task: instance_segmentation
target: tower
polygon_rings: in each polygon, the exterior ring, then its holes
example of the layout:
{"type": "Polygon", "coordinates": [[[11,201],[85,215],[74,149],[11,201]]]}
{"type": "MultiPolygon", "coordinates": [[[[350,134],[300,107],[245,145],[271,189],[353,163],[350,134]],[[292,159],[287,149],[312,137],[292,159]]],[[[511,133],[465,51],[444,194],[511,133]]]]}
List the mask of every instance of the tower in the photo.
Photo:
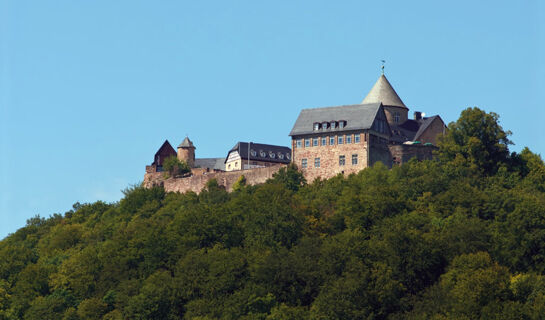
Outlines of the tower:
{"type": "Polygon", "coordinates": [[[383,73],[381,75],[375,84],[364,99],[363,98],[362,104],[371,103],[375,103],[382,102],[386,115],[387,120],[390,125],[399,125],[405,122],[408,118],[408,109],[400,98],[383,73]]]}
{"type": "Polygon", "coordinates": [[[191,140],[186,136],[182,143],[178,146],[177,151],[177,158],[187,163],[190,168],[193,168],[195,164],[195,149],[196,149],[191,140]]]}

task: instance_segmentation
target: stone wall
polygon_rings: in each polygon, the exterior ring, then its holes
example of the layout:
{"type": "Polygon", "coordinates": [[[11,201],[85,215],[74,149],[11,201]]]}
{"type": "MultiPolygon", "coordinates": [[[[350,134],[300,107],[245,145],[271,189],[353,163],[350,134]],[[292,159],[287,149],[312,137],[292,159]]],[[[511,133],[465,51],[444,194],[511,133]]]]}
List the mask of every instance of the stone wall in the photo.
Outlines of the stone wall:
{"type": "MultiPolygon", "coordinates": [[[[296,139],[292,139],[292,157],[293,161],[309,183],[314,181],[318,177],[325,179],[335,176],[340,173],[348,174],[352,173],[356,173],[368,166],[368,143],[363,132],[358,132],[350,135],[352,140],[350,144],[338,144],[338,136],[334,135],[335,141],[335,145],[329,145],[329,135],[326,136],[326,145],[321,144],[321,135],[318,146],[313,146],[305,147],[303,143],[299,149],[296,145],[296,139]],[[342,154],[345,158],[345,165],[339,165],[339,158],[342,154]],[[360,142],[355,144],[354,140],[354,134],[360,135],[360,142]],[[357,164],[352,165],[352,155],[357,155],[357,164]],[[315,167],[315,158],[320,158],[320,167],[315,167]],[[302,168],[302,159],[307,159],[307,168],[302,168]]],[[[314,136],[310,136],[311,140],[314,136]]],[[[343,134],[344,138],[347,135],[343,134]]]]}
{"type": "Polygon", "coordinates": [[[436,117],[433,121],[418,139],[420,141],[424,143],[432,143],[433,145],[437,145],[437,137],[445,133],[445,126],[443,122],[440,118],[436,117]]]}
{"type": "Polygon", "coordinates": [[[418,144],[408,145],[402,144],[400,145],[390,145],[389,147],[392,157],[394,164],[399,164],[404,163],[415,157],[419,160],[428,160],[432,159],[433,155],[433,151],[437,149],[437,147],[430,145],[426,145],[418,144]]]}
{"type": "Polygon", "coordinates": [[[143,187],[150,188],[154,186],[163,186],[166,192],[178,192],[183,193],[188,191],[192,191],[198,193],[203,189],[208,181],[212,179],[216,179],[219,185],[224,186],[227,191],[232,191],[233,184],[238,180],[241,175],[245,176],[247,184],[252,185],[263,183],[270,178],[281,168],[287,165],[278,164],[270,167],[227,172],[222,172],[195,174],[189,177],[179,178],[172,178],[164,179],[163,172],[146,173],[144,177],[143,187]]]}

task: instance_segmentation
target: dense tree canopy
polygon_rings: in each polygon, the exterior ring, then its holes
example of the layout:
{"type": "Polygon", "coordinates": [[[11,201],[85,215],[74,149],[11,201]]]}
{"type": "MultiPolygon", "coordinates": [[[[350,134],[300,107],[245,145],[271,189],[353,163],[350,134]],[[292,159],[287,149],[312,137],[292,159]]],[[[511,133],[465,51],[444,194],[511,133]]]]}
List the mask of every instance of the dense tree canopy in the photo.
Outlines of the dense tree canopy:
{"type": "Polygon", "coordinates": [[[29,219],[26,225],[0,242],[0,319],[394,319],[542,319],[545,312],[545,166],[540,156],[525,148],[520,154],[509,154],[507,135],[498,124],[496,115],[473,108],[464,111],[460,119],[451,125],[435,160],[409,163],[389,169],[380,164],[355,174],[307,183],[293,167],[283,170],[265,184],[248,187],[241,178],[234,192],[228,193],[212,180],[201,193],[166,193],[160,188],[129,187],[119,203],[75,204],[73,210],[44,219],[39,217],[29,219]]]}

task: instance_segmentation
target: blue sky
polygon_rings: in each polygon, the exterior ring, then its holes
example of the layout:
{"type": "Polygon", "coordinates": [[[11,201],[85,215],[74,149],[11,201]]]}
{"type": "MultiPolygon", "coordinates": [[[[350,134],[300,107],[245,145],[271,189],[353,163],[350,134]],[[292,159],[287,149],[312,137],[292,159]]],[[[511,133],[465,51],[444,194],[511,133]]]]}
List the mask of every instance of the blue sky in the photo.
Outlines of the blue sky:
{"type": "Polygon", "coordinates": [[[44,216],[68,211],[74,202],[117,201],[122,197],[120,190],[142,180],[145,166],[165,139],[176,145],[188,134],[197,147],[197,157],[222,157],[238,140],[289,145],[288,134],[301,108],[359,103],[380,75],[380,59],[386,59],[386,75],[411,112],[417,110],[440,115],[447,122],[455,120],[463,108],[475,106],[498,113],[503,127],[512,131],[515,152],[526,146],[544,156],[545,79],[545,1],[159,1],[48,1],[0,0],[0,239],[23,225],[27,219],[37,214],[44,216]]]}

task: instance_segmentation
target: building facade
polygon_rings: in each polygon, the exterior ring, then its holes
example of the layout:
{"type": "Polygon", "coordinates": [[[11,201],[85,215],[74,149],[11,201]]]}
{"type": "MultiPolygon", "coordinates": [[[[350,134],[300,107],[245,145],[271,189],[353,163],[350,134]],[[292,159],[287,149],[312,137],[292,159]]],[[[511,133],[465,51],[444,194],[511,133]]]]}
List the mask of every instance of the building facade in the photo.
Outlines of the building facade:
{"type": "Polygon", "coordinates": [[[399,97],[385,76],[381,75],[371,90],[360,104],[308,109],[302,109],[290,133],[292,141],[292,159],[308,180],[312,181],[317,178],[327,178],[340,174],[355,173],[379,161],[390,167],[407,161],[414,156],[420,159],[431,159],[438,135],[443,134],[446,126],[439,116],[423,117],[421,112],[415,112],[413,120],[408,118],[408,109],[399,97]]]}
{"type": "Polygon", "coordinates": [[[267,167],[279,164],[289,164],[291,161],[291,151],[289,147],[247,142],[238,142],[234,147],[230,149],[225,159],[225,171],[230,171],[243,170],[267,167]]]}

